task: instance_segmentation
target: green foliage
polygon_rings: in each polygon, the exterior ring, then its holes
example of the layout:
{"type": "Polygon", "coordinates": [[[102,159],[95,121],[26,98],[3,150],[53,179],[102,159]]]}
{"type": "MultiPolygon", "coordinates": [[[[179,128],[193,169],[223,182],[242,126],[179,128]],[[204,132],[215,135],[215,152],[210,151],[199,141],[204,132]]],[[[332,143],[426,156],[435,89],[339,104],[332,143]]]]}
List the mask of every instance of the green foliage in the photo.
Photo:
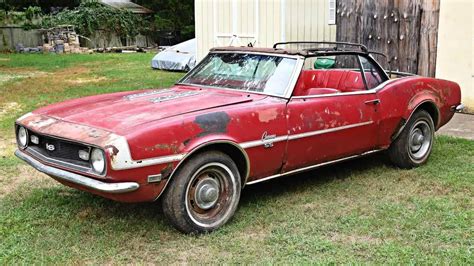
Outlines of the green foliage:
{"type": "Polygon", "coordinates": [[[135,2],[152,10],[156,11],[152,27],[154,31],[174,31],[181,32],[182,36],[194,35],[194,0],[156,0],[152,1],[142,0],[136,0],[135,2]]]}
{"type": "Polygon", "coordinates": [[[161,30],[170,31],[174,30],[175,26],[175,25],[171,19],[168,19],[158,14],[154,16],[154,21],[156,29],[161,30]]]}
{"type": "Polygon", "coordinates": [[[41,20],[42,10],[39,6],[30,6],[22,10],[24,11],[14,11],[10,8],[0,9],[0,25],[17,25],[21,26],[26,30],[39,27],[39,21],[41,20]]]}
{"type": "Polygon", "coordinates": [[[100,30],[109,34],[114,33],[120,36],[127,37],[132,37],[138,35],[143,23],[141,18],[127,10],[115,9],[101,4],[96,1],[85,1],[78,7],[72,10],[66,9],[56,14],[47,16],[43,18],[43,27],[48,28],[54,27],[60,25],[74,25],[78,33],[85,36],[92,36],[94,32],[100,30]]]}
{"type": "Polygon", "coordinates": [[[8,8],[10,10],[21,10],[30,6],[38,6],[44,9],[48,9],[51,7],[67,7],[71,8],[75,7],[80,4],[81,0],[3,0],[3,2],[4,3],[0,3],[0,9],[4,7],[8,8]]]}
{"type": "Polygon", "coordinates": [[[36,6],[30,6],[25,9],[25,18],[30,21],[31,21],[39,17],[42,13],[42,9],[40,7],[36,6]]]}
{"type": "Polygon", "coordinates": [[[23,25],[22,25],[25,30],[33,29],[35,28],[39,28],[42,14],[42,10],[40,7],[36,6],[30,6],[25,9],[24,13],[24,17],[25,19],[23,25]]]}
{"type": "Polygon", "coordinates": [[[40,27],[49,28],[64,24],[74,25],[77,31],[82,35],[91,37],[92,33],[98,30],[102,30],[106,34],[115,33],[122,37],[132,37],[140,33],[150,36],[160,32],[176,32],[183,39],[188,39],[194,37],[194,0],[134,0],[134,2],[155,11],[155,14],[145,18],[133,14],[126,10],[115,9],[98,3],[96,0],[5,0],[0,3],[0,24],[22,25],[25,29],[40,28],[40,27]],[[52,7],[60,7],[66,9],[56,14],[49,14],[52,7]],[[41,15],[41,8],[44,13],[49,15],[41,15]]]}

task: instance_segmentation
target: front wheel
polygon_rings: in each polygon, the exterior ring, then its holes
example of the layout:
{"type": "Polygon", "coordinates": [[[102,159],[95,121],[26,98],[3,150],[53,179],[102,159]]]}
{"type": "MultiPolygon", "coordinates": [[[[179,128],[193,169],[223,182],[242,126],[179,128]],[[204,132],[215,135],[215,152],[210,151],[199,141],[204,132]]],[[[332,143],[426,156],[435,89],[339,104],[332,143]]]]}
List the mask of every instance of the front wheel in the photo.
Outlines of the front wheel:
{"type": "Polygon", "coordinates": [[[163,210],[166,217],[174,227],[183,232],[188,233],[197,233],[210,232],[224,225],[234,214],[240,198],[241,184],[238,168],[231,158],[225,154],[216,151],[202,153],[193,157],[186,162],[183,166],[178,169],[164,194],[163,203],[163,210]]]}
{"type": "Polygon", "coordinates": [[[420,110],[413,114],[406,126],[396,140],[391,145],[388,151],[390,159],[395,165],[401,168],[409,169],[424,164],[428,159],[431,153],[434,139],[434,133],[435,129],[433,121],[429,113],[423,110],[420,110]]]}

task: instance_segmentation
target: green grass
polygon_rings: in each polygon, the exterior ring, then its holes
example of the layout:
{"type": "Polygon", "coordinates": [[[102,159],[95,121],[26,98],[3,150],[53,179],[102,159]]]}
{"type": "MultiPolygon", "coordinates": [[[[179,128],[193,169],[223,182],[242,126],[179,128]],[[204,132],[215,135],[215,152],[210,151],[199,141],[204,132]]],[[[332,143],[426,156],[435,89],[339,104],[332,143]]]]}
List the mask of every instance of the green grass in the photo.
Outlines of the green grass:
{"type": "MultiPolygon", "coordinates": [[[[154,55],[150,54],[103,54],[81,55],[28,55],[22,54],[0,55],[0,143],[14,137],[13,126],[14,122],[17,118],[26,113],[43,106],[68,99],[103,93],[150,88],[158,88],[172,85],[183,75],[182,73],[157,71],[150,68],[151,60],[154,55]]],[[[9,167],[8,171],[0,168],[0,173],[5,172],[10,173],[10,168],[20,162],[12,154],[13,145],[9,144],[6,156],[0,149],[0,167],[9,167]]]]}
{"type": "MultiPolygon", "coordinates": [[[[319,263],[473,264],[474,228],[474,141],[438,136],[432,156],[427,165],[411,170],[398,170],[389,165],[382,153],[309,172],[247,187],[243,192],[239,208],[233,220],[217,232],[200,236],[184,235],[176,231],[165,222],[158,203],[126,204],[111,201],[57,184],[49,179],[42,178],[8,154],[0,162],[0,186],[28,174],[0,198],[0,264],[28,263],[94,263],[239,263],[319,263]]],[[[0,132],[5,140],[13,137],[10,128],[16,116],[48,103],[79,96],[144,87],[159,87],[169,85],[183,74],[154,71],[148,69],[152,54],[137,55],[90,55],[72,56],[8,56],[11,61],[0,61],[0,72],[16,71],[25,66],[53,74],[61,71],[51,66],[56,64],[80,71],[72,76],[76,79],[88,79],[104,77],[98,82],[76,84],[51,82],[60,88],[44,93],[28,94],[35,88],[26,88],[26,92],[12,90],[26,84],[36,84],[28,79],[44,79],[39,76],[29,78],[21,77],[4,83],[0,89],[6,93],[0,103],[19,102],[21,108],[0,119],[0,132]]]]}

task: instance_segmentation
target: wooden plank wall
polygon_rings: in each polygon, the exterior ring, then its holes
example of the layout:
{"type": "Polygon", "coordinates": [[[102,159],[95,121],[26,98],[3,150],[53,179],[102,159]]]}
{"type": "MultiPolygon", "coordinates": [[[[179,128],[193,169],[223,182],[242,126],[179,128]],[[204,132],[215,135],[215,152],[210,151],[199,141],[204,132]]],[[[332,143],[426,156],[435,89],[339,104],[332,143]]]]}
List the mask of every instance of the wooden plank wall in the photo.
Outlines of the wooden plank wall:
{"type": "Polygon", "coordinates": [[[392,70],[415,73],[425,76],[434,76],[436,68],[436,58],[438,31],[440,0],[337,0],[337,23],[336,40],[360,43],[365,44],[371,50],[382,52],[388,56],[388,60],[380,56],[375,56],[377,60],[381,62],[384,67],[388,69],[388,61],[390,63],[392,70]]]}
{"type": "Polygon", "coordinates": [[[32,30],[26,31],[22,27],[18,26],[0,26],[0,50],[15,50],[15,45],[19,44],[23,44],[24,47],[33,47],[42,46],[43,42],[42,35],[40,31],[36,30],[32,30]]]}

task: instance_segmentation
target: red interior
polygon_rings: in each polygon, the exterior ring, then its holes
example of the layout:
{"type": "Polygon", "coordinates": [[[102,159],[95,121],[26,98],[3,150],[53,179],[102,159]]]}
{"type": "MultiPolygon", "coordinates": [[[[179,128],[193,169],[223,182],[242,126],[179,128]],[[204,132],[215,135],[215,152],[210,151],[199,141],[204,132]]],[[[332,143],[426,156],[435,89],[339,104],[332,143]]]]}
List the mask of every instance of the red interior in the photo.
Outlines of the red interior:
{"type": "Polygon", "coordinates": [[[346,69],[331,69],[329,70],[303,70],[301,73],[294,91],[293,95],[296,96],[312,95],[334,93],[361,91],[366,89],[360,72],[346,69]]]}

